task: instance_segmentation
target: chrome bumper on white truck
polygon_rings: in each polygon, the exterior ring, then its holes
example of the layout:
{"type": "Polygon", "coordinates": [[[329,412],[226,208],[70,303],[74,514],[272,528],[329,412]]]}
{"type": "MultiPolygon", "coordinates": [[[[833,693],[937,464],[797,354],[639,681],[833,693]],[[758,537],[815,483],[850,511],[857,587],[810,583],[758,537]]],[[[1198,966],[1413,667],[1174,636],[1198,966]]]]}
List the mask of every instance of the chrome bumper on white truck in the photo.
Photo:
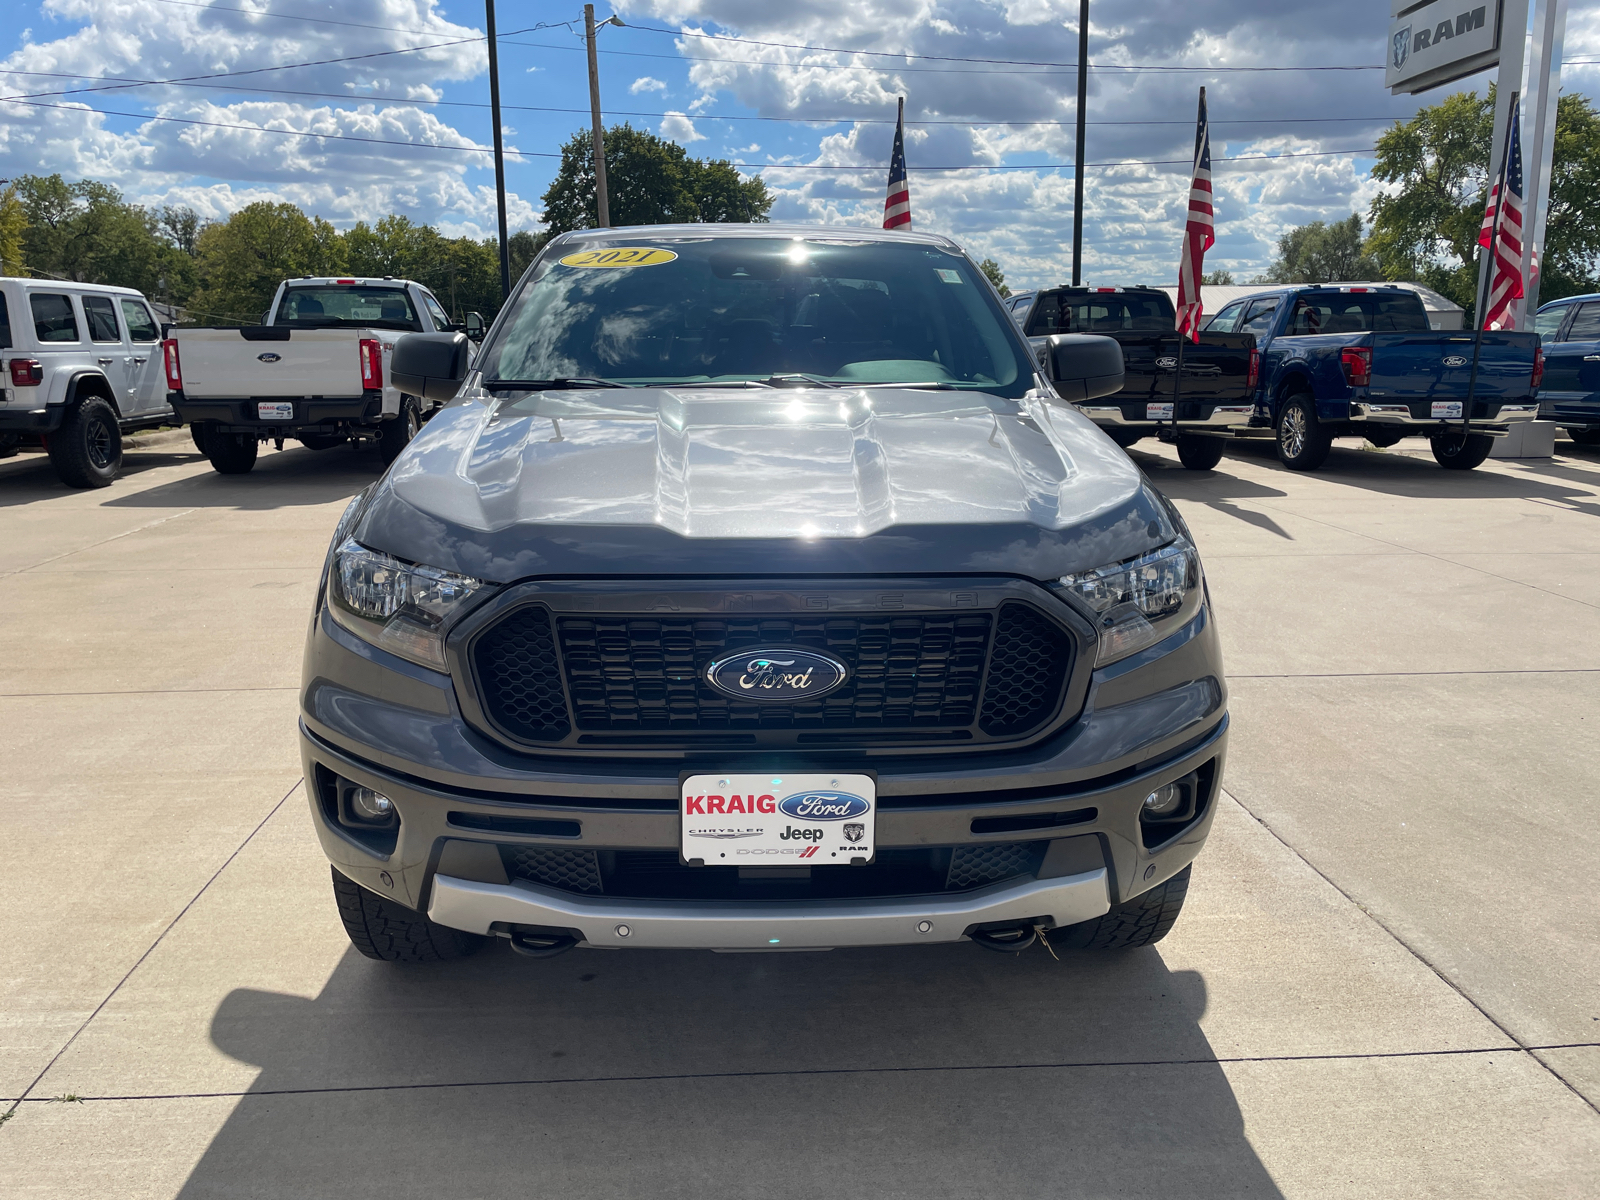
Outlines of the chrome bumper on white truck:
{"type": "Polygon", "coordinates": [[[1120,406],[1083,404],[1078,406],[1081,412],[1099,425],[1144,429],[1153,432],[1162,428],[1172,428],[1182,431],[1224,430],[1247,424],[1254,410],[1251,404],[1217,405],[1209,416],[1198,420],[1169,420],[1129,419],[1120,406]]]}
{"type": "Polygon", "coordinates": [[[437,923],[471,933],[490,934],[495,923],[576,930],[586,945],[605,948],[694,948],[720,950],[832,949],[836,947],[955,942],[972,926],[1045,919],[1059,927],[1097,918],[1110,909],[1106,871],[1101,868],[1071,876],[999,884],[954,896],[897,897],[807,902],[724,902],[626,899],[576,894],[528,883],[490,884],[441,875],[434,878],[428,916],[437,923]]]}

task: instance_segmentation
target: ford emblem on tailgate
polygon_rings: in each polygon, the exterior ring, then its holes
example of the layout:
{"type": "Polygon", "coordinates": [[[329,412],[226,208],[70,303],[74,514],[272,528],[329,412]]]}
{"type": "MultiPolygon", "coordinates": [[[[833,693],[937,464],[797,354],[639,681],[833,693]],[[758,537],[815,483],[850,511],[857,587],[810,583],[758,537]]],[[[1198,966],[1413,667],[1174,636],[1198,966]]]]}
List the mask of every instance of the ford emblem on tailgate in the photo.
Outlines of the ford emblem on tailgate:
{"type": "Polygon", "coordinates": [[[778,805],[779,811],[790,817],[807,820],[841,820],[862,815],[870,809],[867,801],[861,797],[845,792],[820,790],[798,793],[785,798],[778,805]]]}
{"type": "Polygon", "coordinates": [[[280,355],[274,353],[268,352],[258,355],[258,361],[265,363],[271,363],[280,361],[280,355]]]}
{"type": "Polygon", "coordinates": [[[751,700],[791,702],[810,699],[827,694],[843,684],[848,674],[845,664],[829,655],[811,651],[783,649],[746,650],[711,663],[705,668],[705,679],[710,686],[728,696],[751,700]]]}
{"type": "Polygon", "coordinates": [[[1467,365],[1468,361],[1465,357],[1453,355],[1443,358],[1443,366],[1450,368],[1459,368],[1467,365]]]}

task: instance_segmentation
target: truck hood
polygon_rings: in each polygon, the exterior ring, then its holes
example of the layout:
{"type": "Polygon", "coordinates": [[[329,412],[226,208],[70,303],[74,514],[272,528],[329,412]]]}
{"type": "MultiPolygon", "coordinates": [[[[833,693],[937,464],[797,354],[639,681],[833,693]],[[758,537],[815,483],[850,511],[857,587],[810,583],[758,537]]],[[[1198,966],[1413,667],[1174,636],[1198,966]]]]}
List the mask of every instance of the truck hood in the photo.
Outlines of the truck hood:
{"type": "Polygon", "coordinates": [[[541,575],[705,575],[975,573],[1049,578],[1134,556],[1172,540],[1174,520],[1128,457],[1073,408],[1032,397],[1019,401],[968,392],[883,388],[749,389],[677,387],[494,394],[471,389],[435,416],[375,489],[355,534],[365,544],[403,558],[499,582],[541,575]]]}

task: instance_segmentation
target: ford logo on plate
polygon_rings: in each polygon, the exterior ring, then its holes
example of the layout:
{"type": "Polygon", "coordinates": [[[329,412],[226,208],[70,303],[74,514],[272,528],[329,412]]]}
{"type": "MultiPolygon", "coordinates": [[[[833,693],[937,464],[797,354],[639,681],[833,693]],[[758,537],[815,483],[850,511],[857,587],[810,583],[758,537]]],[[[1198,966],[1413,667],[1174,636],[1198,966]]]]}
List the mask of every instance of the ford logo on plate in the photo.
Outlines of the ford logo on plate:
{"type": "Polygon", "coordinates": [[[791,702],[815,698],[829,693],[844,683],[848,673],[845,664],[832,656],[812,651],[782,648],[746,650],[711,663],[705,668],[705,679],[711,687],[727,696],[750,700],[791,702]]]}
{"type": "Polygon", "coordinates": [[[819,790],[798,793],[785,798],[777,804],[779,811],[790,817],[807,820],[841,820],[862,815],[868,811],[869,806],[866,800],[851,793],[819,790]]]}
{"type": "Polygon", "coordinates": [[[1451,368],[1459,368],[1467,365],[1468,361],[1465,357],[1459,356],[1449,356],[1443,359],[1443,366],[1451,368]]]}
{"type": "Polygon", "coordinates": [[[258,361],[265,363],[272,363],[280,361],[280,355],[270,352],[258,354],[258,361]]]}

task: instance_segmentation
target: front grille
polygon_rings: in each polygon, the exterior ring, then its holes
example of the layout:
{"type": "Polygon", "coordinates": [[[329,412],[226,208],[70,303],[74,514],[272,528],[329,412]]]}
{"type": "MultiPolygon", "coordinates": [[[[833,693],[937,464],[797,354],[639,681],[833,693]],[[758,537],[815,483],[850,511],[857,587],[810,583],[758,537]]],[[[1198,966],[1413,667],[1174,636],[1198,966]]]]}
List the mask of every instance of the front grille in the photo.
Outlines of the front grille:
{"type": "Polygon", "coordinates": [[[601,615],[552,612],[539,603],[516,607],[475,637],[470,653],[483,710],[492,725],[515,742],[578,747],[800,747],[965,744],[1018,737],[1043,727],[1058,711],[1074,659],[1075,639],[1031,604],[1009,600],[992,610],[921,613],[694,615],[601,615]],[[702,674],[708,664],[747,649],[787,647],[829,653],[847,666],[847,682],[826,695],[781,704],[726,696],[710,686],[702,674]]]}
{"type": "Polygon", "coordinates": [[[627,899],[781,900],[858,898],[965,891],[1006,879],[1030,876],[1036,872],[1048,843],[1042,842],[951,847],[879,848],[872,864],[861,866],[817,866],[800,878],[741,878],[739,868],[714,866],[694,867],[683,865],[674,850],[584,850],[559,847],[501,846],[501,853],[510,877],[580,894],[598,894],[627,899]]]}

